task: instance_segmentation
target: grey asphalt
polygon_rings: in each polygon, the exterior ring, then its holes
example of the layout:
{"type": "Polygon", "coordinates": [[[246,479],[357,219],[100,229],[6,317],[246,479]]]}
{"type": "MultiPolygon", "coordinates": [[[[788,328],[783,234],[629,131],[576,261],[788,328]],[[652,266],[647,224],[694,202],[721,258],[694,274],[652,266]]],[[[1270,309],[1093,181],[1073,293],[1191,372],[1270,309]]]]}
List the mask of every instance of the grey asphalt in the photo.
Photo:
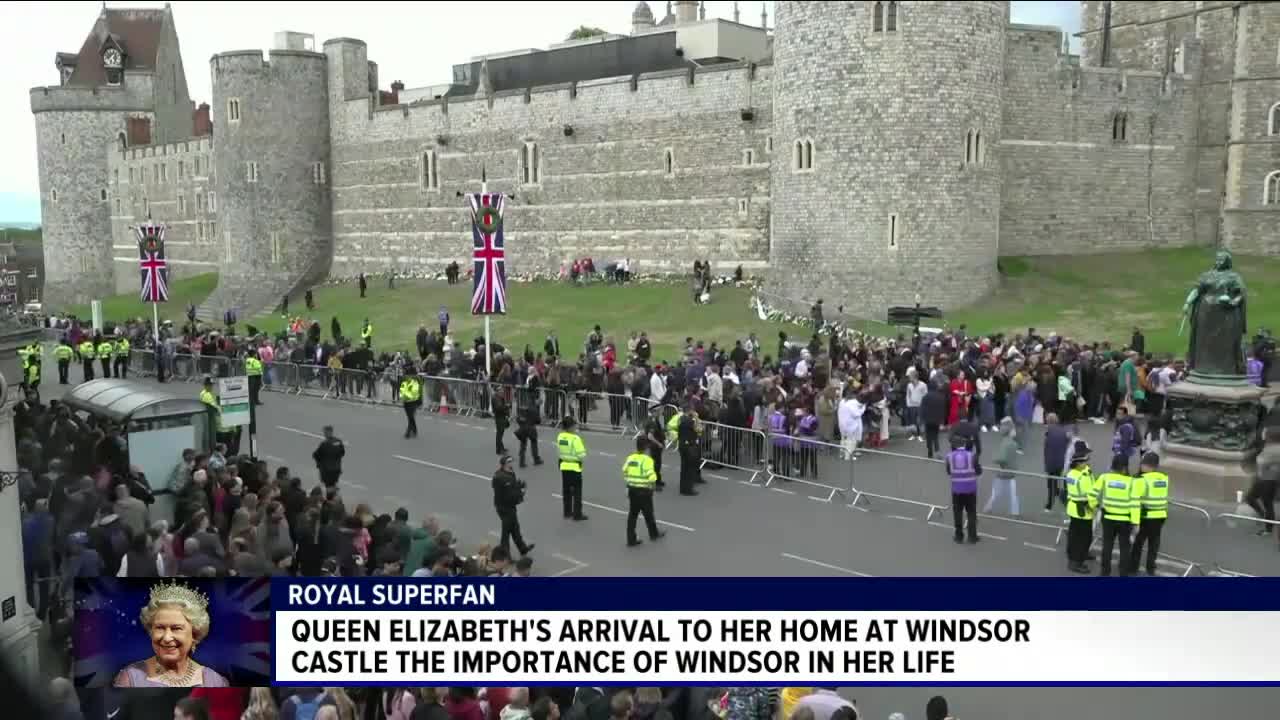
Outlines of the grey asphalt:
{"type": "MultiPolygon", "coordinates": [[[[990,516],[978,520],[983,539],[976,547],[951,543],[949,508],[930,515],[929,507],[867,496],[850,509],[851,494],[830,492],[852,486],[864,492],[947,506],[950,492],[940,464],[925,460],[923,444],[894,439],[887,454],[867,453],[853,463],[828,455],[819,457],[819,477],[807,483],[773,479],[729,467],[705,468],[700,497],[682,497],[675,492],[679,458],[669,449],[664,458],[669,490],[656,496],[656,511],[668,537],[636,548],[624,547],[626,498],[619,470],[623,458],[634,448],[631,435],[584,432],[589,452],[583,488],[589,522],[575,523],[561,519],[559,474],[553,461],[518,472],[531,488],[520,515],[525,538],[539,546],[534,554],[537,574],[735,576],[1061,576],[1065,570],[1061,507],[1044,513],[1044,480],[1027,475],[1018,481],[1023,523],[990,516]]],[[[462,539],[464,552],[495,539],[498,525],[492,509],[489,479],[496,466],[491,420],[420,412],[420,438],[403,440],[404,417],[399,408],[264,392],[259,417],[259,453],[272,462],[288,464],[310,484],[317,481],[310,455],[325,424],[332,424],[349,446],[342,488],[349,505],[365,501],[379,514],[404,506],[416,520],[433,514],[462,539]]],[[[1162,550],[1177,559],[1161,559],[1160,574],[1183,575],[1189,568],[1183,559],[1200,564],[1191,574],[1214,574],[1217,566],[1252,575],[1273,575],[1280,571],[1280,555],[1272,539],[1254,537],[1248,528],[1207,527],[1203,517],[1177,509],[1166,528],[1162,550]]],[[[1040,467],[1042,429],[1033,429],[1021,469],[1033,471],[1040,467]]],[[[1110,428],[1083,424],[1080,430],[1096,449],[1108,447],[1110,428]]],[[[539,440],[551,459],[552,430],[544,427],[539,440]]],[[[169,391],[195,393],[195,384],[170,384],[169,391]]],[[[993,451],[997,436],[986,434],[987,454],[993,451]]],[[[507,432],[506,446],[513,451],[518,442],[507,432]]]]}

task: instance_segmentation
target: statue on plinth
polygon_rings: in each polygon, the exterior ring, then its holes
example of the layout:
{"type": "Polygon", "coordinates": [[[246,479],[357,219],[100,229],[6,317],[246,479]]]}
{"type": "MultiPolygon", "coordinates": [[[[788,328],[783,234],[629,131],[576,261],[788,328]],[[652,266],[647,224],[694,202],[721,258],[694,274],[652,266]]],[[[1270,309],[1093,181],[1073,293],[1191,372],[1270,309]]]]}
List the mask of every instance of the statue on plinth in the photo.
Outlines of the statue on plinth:
{"type": "Polygon", "coordinates": [[[1242,339],[1246,334],[1246,293],[1243,277],[1233,269],[1232,256],[1228,250],[1218,251],[1213,268],[1201,274],[1195,287],[1188,295],[1183,308],[1183,325],[1190,321],[1189,341],[1186,361],[1190,374],[1189,381],[1213,384],[1245,384],[1246,371],[1242,339]]]}

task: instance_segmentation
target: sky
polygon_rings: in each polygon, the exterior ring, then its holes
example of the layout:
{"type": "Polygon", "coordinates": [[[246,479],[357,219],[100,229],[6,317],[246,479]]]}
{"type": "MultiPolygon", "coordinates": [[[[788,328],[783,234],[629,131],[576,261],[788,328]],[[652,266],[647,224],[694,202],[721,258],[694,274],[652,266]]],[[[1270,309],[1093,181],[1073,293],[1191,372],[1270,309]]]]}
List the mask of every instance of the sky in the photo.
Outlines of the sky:
{"type": "MultiPolygon", "coordinates": [[[[209,57],[223,51],[269,48],[277,31],[288,30],[315,35],[317,49],[327,38],[355,37],[368,43],[370,59],[378,63],[381,85],[400,79],[409,88],[449,82],[452,66],[478,55],[527,48],[544,48],[565,38],[576,26],[587,25],[622,34],[629,32],[633,0],[574,2],[489,2],[481,6],[459,2],[181,2],[172,4],[191,98],[198,103],[210,101],[209,57]],[[477,18],[476,7],[484,7],[483,15],[477,18]]],[[[57,51],[77,52],[101,10],[102,2],[14,2],[0,0],[0,17],[5,18],[8,66],[0,78],[0,222],[38,222],[40,210],[34,123],[28,96],[29,88],[58,84],[54,60],[57,51]]],[[[1013,22],[1059,26],[1072,33],[1079,29],[1079,2],[1042,0],[1012,3],[1013,22]]],[[[758,25],[762,5],[767,8],[772,27],[773,2],[740,2],[741,22],[758,25]]],[[[732,18],[734,2],[706,2],[708,17],[732,18]]],[[[108,2],[108,7],[163,7],[164,2],[108,2]]],[[[658,20],[665,12],[665,0],[649,1],[658,20]]]]}

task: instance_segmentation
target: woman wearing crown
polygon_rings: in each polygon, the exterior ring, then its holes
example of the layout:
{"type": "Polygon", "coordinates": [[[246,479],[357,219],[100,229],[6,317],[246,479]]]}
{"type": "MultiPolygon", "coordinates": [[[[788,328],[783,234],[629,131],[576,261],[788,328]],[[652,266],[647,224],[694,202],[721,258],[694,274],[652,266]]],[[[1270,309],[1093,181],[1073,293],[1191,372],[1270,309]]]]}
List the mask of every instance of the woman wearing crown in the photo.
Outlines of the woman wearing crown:
{"type": "Polygon", "coordinates": [[[153,653],[152,657],[128,665],[117,674],[114,681],[114,687],[229,687],[228,681],[215,671],[198,663],[192,656],[200,642],[207,637],[210,627],[207,597],[184,585],[163,583],[152,587],[148,604],[141,611],[141,623],[150,636],[153,653]]]}

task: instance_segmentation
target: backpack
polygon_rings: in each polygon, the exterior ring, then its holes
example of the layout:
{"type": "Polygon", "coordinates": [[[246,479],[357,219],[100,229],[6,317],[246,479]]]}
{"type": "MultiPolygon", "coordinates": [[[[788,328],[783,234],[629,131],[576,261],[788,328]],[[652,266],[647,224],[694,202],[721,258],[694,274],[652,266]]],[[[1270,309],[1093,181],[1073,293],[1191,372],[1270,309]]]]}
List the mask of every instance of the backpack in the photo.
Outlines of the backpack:
{"type": "Polygon", "coordinates": [[[294,695],[295,703],[295,709],[294,716],[295,720],[314,720],[317,714],[319,709],[327,698],[325,693],[320,693],[306,700],[294,695]]]}

